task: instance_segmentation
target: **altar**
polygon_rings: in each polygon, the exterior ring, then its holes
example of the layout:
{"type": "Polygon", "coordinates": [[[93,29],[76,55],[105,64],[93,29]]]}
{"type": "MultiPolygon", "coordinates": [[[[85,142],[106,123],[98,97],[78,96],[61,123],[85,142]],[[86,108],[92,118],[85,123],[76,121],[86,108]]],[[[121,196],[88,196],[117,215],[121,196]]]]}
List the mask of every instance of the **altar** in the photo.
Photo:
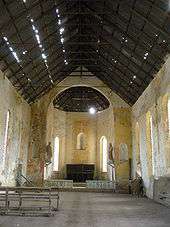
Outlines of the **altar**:
{"type": "Polygon", "coordinates": [[[86,182],[86,180],[93,180],[94,175],[95,165],[93,164],[67,164],[66,167],[67,180],[73,180],[75,182],[86,182]]]}

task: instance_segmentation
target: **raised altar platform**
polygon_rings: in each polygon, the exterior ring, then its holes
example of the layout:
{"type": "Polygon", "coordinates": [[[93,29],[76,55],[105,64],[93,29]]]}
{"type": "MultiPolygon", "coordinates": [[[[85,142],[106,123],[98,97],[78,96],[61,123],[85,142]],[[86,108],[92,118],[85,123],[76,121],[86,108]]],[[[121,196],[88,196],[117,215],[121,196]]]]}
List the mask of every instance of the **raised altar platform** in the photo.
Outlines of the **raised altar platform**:
{"type": "Polygon", "coordinates": [[[60,179],[62,180],[58,179],[52,179],[48,180],[45,180],[44,185],[46,187],[58,187],[59,189],[63,189],[63,188],[67,189],[69,188],[73,188],[73,180],[68,180],[60,179]]]}
{"type": "Polygon", "coordinates": [[[103,180],[87,180],[86,183],[86,188],[97,189],[112,189],[112,191],[115,187],[115,186],[114,182],[103,180]]]}
{"type": "Polygon", "coordinates": [[[115,186],[113,182],[108,181],[104,180],[87,180],[86,182],[82,183],[74,183],[73,180],[57,179],[53,180],[47,180],[44,182],[44,186],[47,187],[56,187],[60,189],[62,191],[69,191],[86,192],[113,192],[115,188],[114,186],[115,186]]]}

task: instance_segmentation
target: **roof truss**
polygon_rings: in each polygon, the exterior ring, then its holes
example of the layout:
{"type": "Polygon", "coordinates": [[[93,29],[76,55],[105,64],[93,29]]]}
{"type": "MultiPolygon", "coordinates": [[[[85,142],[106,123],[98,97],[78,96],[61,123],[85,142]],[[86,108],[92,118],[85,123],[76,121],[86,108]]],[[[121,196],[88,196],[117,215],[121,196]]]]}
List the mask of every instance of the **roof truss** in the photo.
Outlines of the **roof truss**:
{"type": "Polygon", "coordinates": [[[0,50],[1,68],[22,96],[30,103],[35,101],[52,88],[57,83],[61,81],[68,76],[78,67],[85,67],[99,78],[121,97],[130,105],[134,104],[153,78],[156,73],[161,67],[170,48],[170,18],[168,10],[168,0],[127,0],[123,1],[119,0],[105,0],[101,1],[97,0],[79,0],[69,1],[65,0],[47,1],[28,1],[0,0],[0,29],[1,33],[0,50]],[[35,25],[38,30],[43,50],[47,57],[47,65],[42,58],[42,49],[37,41],[31,25],[35,25]],[[11,46],[15,51],[20,60],[18,64],[3,37],[7,37],[11,46]],[[62,36],[60,33],[60,28],[65,28],[62,36]],[[65,42],[61,43],[61,35],[65,42]],[[59,14],[55,13],[58,8],[59,14]],[[25,50],[27,54],[23,54],[25,50]]]}

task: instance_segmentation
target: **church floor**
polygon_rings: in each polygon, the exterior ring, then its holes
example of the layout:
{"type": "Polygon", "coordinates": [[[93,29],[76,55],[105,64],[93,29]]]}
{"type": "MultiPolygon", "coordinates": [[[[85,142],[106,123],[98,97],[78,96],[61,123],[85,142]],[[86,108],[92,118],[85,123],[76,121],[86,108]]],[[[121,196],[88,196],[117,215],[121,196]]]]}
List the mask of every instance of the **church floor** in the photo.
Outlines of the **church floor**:
{"type": "Polygon", "coordinates": [[[56,213],[54,217],[30,217],[0,216],[0,227],[67,227],[170,227],[170,209],[158,204],[151,201],[145,198],[138,199],[127,195],[120,195],[108,193],[92,193],[70,192],[64,192],[60,194],[61,199],[60,206],[60,210],[56,213]]]}

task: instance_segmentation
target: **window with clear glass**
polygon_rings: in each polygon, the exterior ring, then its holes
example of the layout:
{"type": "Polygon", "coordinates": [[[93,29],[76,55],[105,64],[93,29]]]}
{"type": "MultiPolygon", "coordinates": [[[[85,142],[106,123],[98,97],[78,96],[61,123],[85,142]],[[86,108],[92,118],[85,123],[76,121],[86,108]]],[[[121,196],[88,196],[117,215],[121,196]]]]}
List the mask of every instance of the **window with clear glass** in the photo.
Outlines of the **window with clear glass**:
{"type": "Polygon", "coordinates": [[[101,136],[100,143],[100,148],[102,156],[102,172],[107,172],[107,140],[105,136],[103,136],[102,138],[101,136]]]}
{"type": "Polygon", "coordinates": [[[168,103],[168,124],[169,134],[170,136],[170,98],[169,96],[168,103]]]}
{"type": "Polygon", "coordinates": [[[54,141],[54,158],[53,169],[54,171],[58,171],[59,169],[59,137],[56,137],[54,141]]]}
{"type": "Polygon", "coordinates": [[[5,163],[7,151],[8,138],[9,128],[9,122],[10,116],[10,112],[9,109],[6,115],[5,127],[4,140],[3,154],[2,159],[2,167],[4,168],[5,167],[5,163]]]}

